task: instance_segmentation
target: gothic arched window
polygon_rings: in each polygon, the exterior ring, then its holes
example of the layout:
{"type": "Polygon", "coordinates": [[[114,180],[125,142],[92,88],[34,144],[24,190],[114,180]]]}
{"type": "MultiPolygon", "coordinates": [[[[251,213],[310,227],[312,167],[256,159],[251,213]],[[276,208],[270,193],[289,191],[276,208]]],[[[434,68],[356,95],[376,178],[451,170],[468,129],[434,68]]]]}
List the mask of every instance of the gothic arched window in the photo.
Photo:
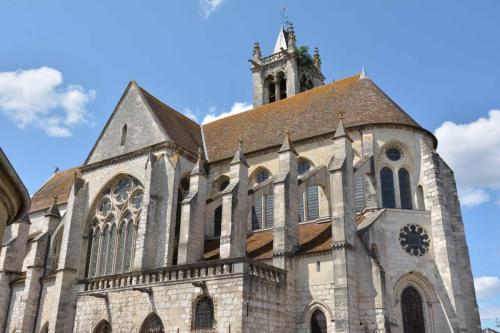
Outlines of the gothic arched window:
{"type": "Polygon", "coordinates": [[[208,329],[213,328],[214,324],[214,312],[212,300],[207,296],[203,296],[198,299],[195,305],[195,311],[194,329],[208,329]]]}
{"type": "Polygon", "coordinates": [[[127,130],[127,124],[124,124],[122,128],[121,138],[120,145],[123,146],[124,146],[126,142],[127,130]]]}
{"type": "Polygon", "coordinates": [[[287,81],[285,76],[283,72],[280,72],[277,77],[278,79],[279,88],[279,92],[280,94],[279,99],[283,99],[287,98],[287,86],[286,88],[287,81]]]}
{"type": "Polygon", "coordinates": [[[310,322],[311,328],[311,333],[327,333],[327,323],[325,314],[320,310],[316,309],[313,313],[311,317],[311,324],[310,322]]]}
{"type": "Polygon", "coordinates": [[[95,214],[92,218],[89,228],[88,237],[89,241],[88,245],[89,253],[87,272],[88,277],[107,275],[129,271],[133,257],[136,233],[138,220],[141,212],[143,195],[143,190],[142,186],[136,179],[129,176],[125,176],[116,179],[104,194],[99,198],[95,214]]]}
{"type": "Polygon", "coordinates": [[[112,331],[111,325],[110,325],[108,321],[104,320],[100,321],[93,331],[93,333],[111,333],[112,331]]]}
{"type": "Polygon", "coordinates": [[[417,200],[418,208],[419,210],[423,210],[427,209],[425,207],[424,195],[423,188],[420,184],[417,188],[417,200]]]}
{"type": "Polygon", "coordinates": [[[154,313],[152,313],[145,319],[141,327],[140,332],[141,333],[165,333],[163,323],[158,315],[154,313]]]}
{"type": "Polygon", "coordinates": [[[380,172],[381,189],[382,197],[382,204],[383,208],[396,208],[395,199],[394,182],[393,173],[391,169],[387,167],[383,167],[380,172]]]}
{"type": "Polygon", "coordinates": [[[276,89],[274,77],[271,75],[270,75],[266,78],[265,82],[265,86],[267,87],[268,98],[268,102],[271,103],[276,101],[276,89]]]}
{"type": "Polygon", "coordinates": [[[400,191],[401,207],[403,209],[413,209],[412,200],[410,181],[410,177],[409,173],[405,168],[401,168],[398,172],[398,178],[400,191]]]}
{"type": "Polygon", "coordinates": [[[425,333],[425,325],[422,299],[418,291],[413,287],[409,286],[404,289],[401,296],[401,300],[403,323],[403,333],[425,333]]]}

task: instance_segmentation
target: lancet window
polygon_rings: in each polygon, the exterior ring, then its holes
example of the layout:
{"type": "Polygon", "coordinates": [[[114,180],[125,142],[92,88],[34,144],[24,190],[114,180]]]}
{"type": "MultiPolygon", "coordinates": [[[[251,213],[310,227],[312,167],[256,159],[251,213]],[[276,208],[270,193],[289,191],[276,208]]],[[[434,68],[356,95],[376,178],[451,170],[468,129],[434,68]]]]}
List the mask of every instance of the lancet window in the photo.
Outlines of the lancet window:
{"type": "Polygon", "coordinates": [[[142,185],[134,178],[129,176],[123,176],[112,183],[109,189],[98,199],[94,214],[88,227],[89,253],[87,272],[88,277],[108,275],[126,272],[130,271],[133,259],[138,222],[141,212],[144,193],[142,185]]]}
{"type": "Polygon", "coordinates": [[[194,329],[209,329],[213,328],[214,324],[214,310],[212,300],[207,296],[203,296],[198,299],[195,305],[194,329]]]}

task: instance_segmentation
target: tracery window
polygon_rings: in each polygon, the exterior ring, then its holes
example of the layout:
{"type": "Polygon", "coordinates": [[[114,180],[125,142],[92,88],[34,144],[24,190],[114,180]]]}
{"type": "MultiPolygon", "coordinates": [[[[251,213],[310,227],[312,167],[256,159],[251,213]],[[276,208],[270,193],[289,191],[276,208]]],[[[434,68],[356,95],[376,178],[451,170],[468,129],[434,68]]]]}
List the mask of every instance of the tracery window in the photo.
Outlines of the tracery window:
{"type": "Polygon", "coordinates": [[[100,197],[96,209],[95,214],[92,218],[88,228],[89,250],[89,257],[87,271],[87,276],[90,277],[107,275],[125,272],[129,271],[133,258],[138,220],[141,213],[143,198],[144,194],[142,186],[137,180],[129,176],[124,176],[113,182],[109,189],[100,197]]]}
{"type": "Polygon", "coordinates": [[[158,315],[154,313],[152,313],[145,319],[141,327],[140,332],[141,333],[165,333],[164,326],[162,321],[158,315]]]}
{"type": "Polygon", "coordinates": [[[382,195],[382,204],[383,208],[396,208],[395,199],[394,184],[393,171],[387,167],[383,167],[380,172],[381,189],[382,195]]]}
{"type": "Polygon", "coordinates": [[[327,333],[327,323],[325,314],[320,310],[316,309],[313,313],[311,317],[311,333],[327,333]]]}
{"type": "Polygon", "coordinates": [[[203,296],[198,299],[195,305],[195,312],[194,329],[208,329],[213,328],[214,324],[214,312],[212,300],[207,296],[203,296]]]}
{"type": "Polygon", "coordinates": [[[262,169],[256,174],[255,178],[255,182],[258,184],[263,182],[269,178],[270,176],[269,171],[265,170],[267,169],[262,169]]]}
{"type": "Polygon", "coordinates": [[[423,307],[422,299],[418,291],[412,286],[407,286],[402,293],[401,299],[403,322],[403,327],[404,333],[425,333],[425,325],[423,307]]]}
{"type": "Polygon", "coordinates": [[[398,177],[400,192],[401,208],[404,209],[413,209],[410,182],[410,177],[409,173],[405,168],[401,168],[398,172],[398,177]]]}

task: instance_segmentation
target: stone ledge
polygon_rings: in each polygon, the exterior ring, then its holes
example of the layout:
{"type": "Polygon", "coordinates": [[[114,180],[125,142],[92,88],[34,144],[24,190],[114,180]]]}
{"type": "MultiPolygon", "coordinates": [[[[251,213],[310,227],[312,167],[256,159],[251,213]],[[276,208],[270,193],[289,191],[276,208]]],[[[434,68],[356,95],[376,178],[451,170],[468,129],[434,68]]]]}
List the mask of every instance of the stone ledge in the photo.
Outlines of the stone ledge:
{"type": "Polygon", "coordinates": [[[112,291],[130,289],[138,286],[172,284],[196,280],[232,277],[237,276],[248,276],[279,285],[286,282],[286,270],[281,269],[246,257],[235,258],[202,262],[198,263],[168,267],[138,272],[134,272],[84,279],[78,282],[84,285],[84,291],[78,295],[84,295],[106,290],[112,291]]]}

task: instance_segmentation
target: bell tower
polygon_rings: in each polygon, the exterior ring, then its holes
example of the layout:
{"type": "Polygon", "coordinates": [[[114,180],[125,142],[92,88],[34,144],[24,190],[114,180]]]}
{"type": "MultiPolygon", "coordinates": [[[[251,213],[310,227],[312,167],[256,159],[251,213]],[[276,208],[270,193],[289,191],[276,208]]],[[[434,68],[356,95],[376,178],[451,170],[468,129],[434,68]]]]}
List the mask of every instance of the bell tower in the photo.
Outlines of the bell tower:
{"type": "Polygon", "coordinates": [[[255,43],[253,53],[252,60],[250,58],[253,84],[253,103],[254,107],[274,102],[297,94],[323,84],[325,78],[321,72],[321,61],[318,48],[315,48],[313,56],[309,53],[309,49],[305,46],[297,47],[295,31],[292,23],[286,23],[281,26],[272,55],[262,57],[261,51],[259,43],[255,43]]]}

